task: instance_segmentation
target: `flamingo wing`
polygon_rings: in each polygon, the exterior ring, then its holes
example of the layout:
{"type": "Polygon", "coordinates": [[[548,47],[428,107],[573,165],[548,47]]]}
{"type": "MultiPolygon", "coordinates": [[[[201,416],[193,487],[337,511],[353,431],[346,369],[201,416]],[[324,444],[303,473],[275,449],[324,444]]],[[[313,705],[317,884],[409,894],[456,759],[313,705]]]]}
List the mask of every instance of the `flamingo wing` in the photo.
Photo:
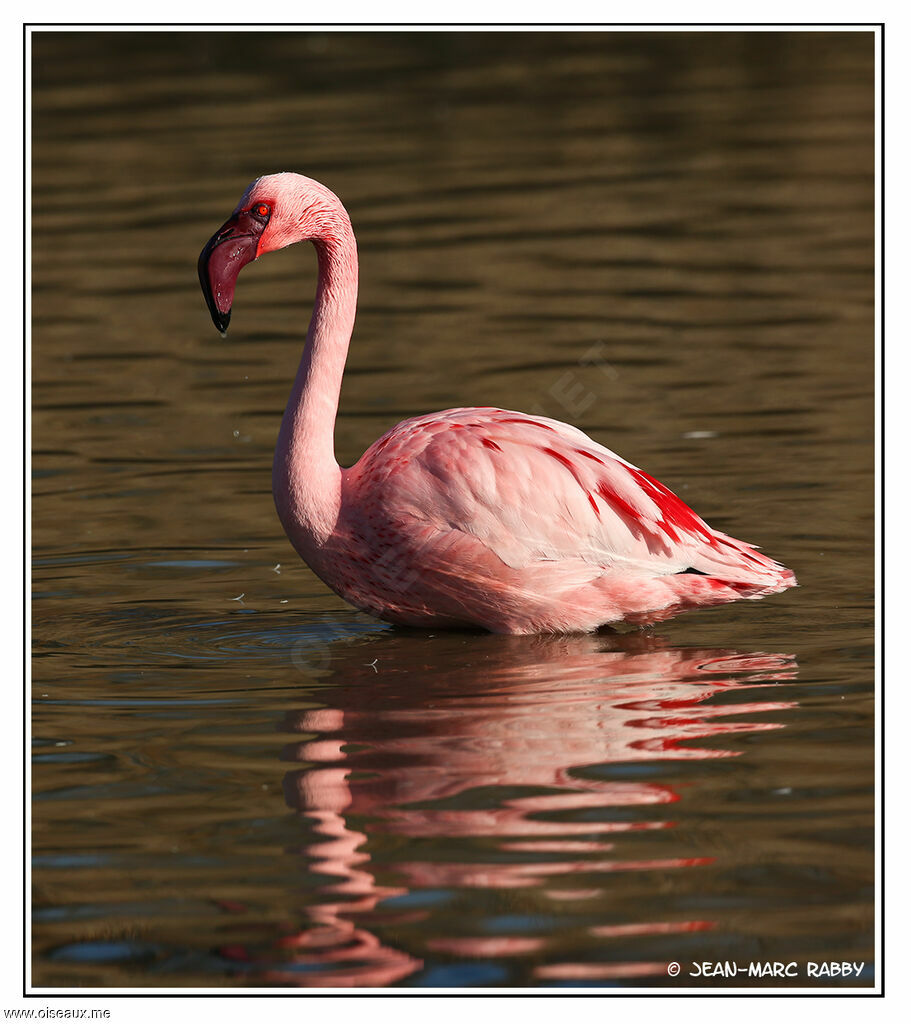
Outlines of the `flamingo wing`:
{"type": "Polygon", "coordinates": [[[660,576],[692,570],[728,581],[764,585],[782,584],[784,569],[749,546],[712,529],[666,487],[573,427],[555,420],[491,408],[457,409],[404,421],[377,441],[348,473],[350,482],[356,482],[361,513],[373,528],[385,532],[399,529],[445,537],[454,531],[476,539],[510,568],[522,569],[542,563],[564,563],[578,567],[580,580],[606,574],[660,576]]]}

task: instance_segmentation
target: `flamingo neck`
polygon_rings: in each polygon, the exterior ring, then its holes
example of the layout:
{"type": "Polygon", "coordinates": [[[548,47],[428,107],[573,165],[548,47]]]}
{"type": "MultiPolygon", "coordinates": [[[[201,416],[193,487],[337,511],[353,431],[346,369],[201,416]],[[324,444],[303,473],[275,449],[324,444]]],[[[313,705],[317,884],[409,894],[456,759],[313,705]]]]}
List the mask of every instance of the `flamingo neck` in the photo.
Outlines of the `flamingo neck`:
{"type": "Polygon", "coordinates": [[[277,510],[288,535],[307,548],[324,543],[336,526],[341,502],[341,472],[334,455],[334,431],[342,379],[356,312],[358,269],[356,241],[347,216],[339,203],[340,214],[321,236],[313,238],[318,258],[318,281],[315,301],[302,358],[280,428],[273,468],[273,489],[277,510]]]}

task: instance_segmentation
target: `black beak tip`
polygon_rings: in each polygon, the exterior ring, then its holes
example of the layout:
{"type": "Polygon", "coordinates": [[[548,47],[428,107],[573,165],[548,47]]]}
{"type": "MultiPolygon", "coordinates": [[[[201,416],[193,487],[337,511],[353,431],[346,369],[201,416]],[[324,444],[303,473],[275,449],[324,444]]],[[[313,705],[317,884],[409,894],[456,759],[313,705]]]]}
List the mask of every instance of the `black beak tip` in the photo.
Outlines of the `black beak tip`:
{"type": "Polygon", "coordinates": [[[231,313],[230,309],[224,314],[216,309],[212,309],[212,315],[213,323],[223,338],[226,336],[227,330],[230,321],[231,313]]]}

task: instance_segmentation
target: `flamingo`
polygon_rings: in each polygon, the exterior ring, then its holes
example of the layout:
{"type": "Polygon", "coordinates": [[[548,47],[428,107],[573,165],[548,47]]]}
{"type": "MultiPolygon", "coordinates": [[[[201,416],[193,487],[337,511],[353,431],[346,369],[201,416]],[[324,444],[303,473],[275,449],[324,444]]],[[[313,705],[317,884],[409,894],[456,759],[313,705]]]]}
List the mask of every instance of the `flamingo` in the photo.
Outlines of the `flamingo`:
{"type": "Polygon", "coordinates": [[[358,273],[357,246],[349,217],[338,196],[314,179],[285,171],[258,178],[248,186],[234,212],[203,248],[198,263],[200,282],[214,325],[224,337],[229,323],[237,277],[243,266],[264,254],[309,239],[316,249],[318,265],[316,296],[302,357],[280,428],[273,465],[273,494],[278,515],[291,544],[319,578],[351,605],[380,619],[412,627],[484,629],[503,634],[587,632],[616,623],[650,624],[687,609],[777,593],[797,583],[793,573],[747,544],[713,529],[664,485],[572,426],[553,419],[496,408],[458,408],[404,420],[372,444],[353,467],[341,469],[334,456],[334,429],[344,368],[356,313],[358,273]]]}

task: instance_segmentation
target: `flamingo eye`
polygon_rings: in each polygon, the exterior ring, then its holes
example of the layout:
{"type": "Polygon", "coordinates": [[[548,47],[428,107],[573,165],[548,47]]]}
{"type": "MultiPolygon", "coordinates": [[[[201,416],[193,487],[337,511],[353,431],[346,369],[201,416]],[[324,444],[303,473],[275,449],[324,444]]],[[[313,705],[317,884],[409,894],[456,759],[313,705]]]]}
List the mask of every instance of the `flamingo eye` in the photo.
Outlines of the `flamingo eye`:
{"type": "Polygon", "coordinates": [[[252,208],[252,212],[259,217],[266,218],[270,215],[271,211],[269,205],[262,203],[257,203],[252,208]]]}

